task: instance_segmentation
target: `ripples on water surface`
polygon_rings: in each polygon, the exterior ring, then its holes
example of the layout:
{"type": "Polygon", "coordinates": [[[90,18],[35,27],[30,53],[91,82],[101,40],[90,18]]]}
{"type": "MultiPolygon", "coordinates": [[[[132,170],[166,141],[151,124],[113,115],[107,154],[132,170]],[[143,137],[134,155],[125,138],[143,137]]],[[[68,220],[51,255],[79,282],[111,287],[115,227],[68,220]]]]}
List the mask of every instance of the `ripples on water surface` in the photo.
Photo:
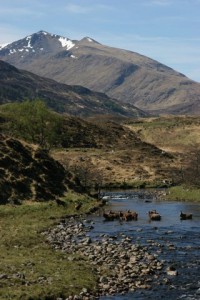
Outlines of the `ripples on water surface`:
{"type": "Polygon", "coordinates": [[[144,245],[148,245],[149,241],[155,241],[161,245],[161,247],[153,246],[149,246],[149,250],[153,253],[157,253],[159,259],[163,259],[170,265],[175,266],[178,271],[178,276],[169,277],[170,281],[170,285],[161,285],[151,289],[138,291],[124,295],[118,295],[114,296],[102,297],[101,300],[124,300],[137,299],[141,300],[146,299],[168,299],[172,300],[181,299],[185,300],[200,299],[200,208],[200,204],[195,203],[179,202],[172,201],[168,202],[158,200],[149,193],[142,191],[135,192],[132,191],[128,192],[110,192],[106,193],[110,198],[109,202],[111,210],[134,210],[138,212],[138,221],[124,222],[115,221],[111,222],[104,222],[101,215],[94,218],[95,223],[92,233],[93,238],[97,237],[101,234],[116,235],[125,234],[131,237],[137,243],[144,245]],[[162,221],[153,221],[149,222],[147,211],[155,209],[162,215],[162,221]],[[179,217],[180,211],[193,213],[193,219],[181,221],[179,217]]]}

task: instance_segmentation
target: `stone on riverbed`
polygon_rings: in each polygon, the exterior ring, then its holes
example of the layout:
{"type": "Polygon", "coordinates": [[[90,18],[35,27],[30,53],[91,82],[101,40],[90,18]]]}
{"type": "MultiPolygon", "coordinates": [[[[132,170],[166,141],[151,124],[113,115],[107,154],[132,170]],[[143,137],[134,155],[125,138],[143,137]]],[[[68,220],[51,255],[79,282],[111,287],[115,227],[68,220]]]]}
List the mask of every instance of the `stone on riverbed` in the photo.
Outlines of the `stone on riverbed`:
{"type": "MultiPolygon", "coordinates": [[[[79,260],[81,256],[85,259],[87,258],[89,262],[95,269],[96,274],[99,276],[98,287],[98,295],[112,295],[118,293],[122,293],[122,294],[138,289],[150,289],[154,279],[159,278],[159,275],[163,268],[163,263],[158,260],[156,254],[153,255],[148,252],[148,247],[142,246],[139,244],[134,244],[131,238],[123,233],[113,237],[106,234],[100,235],[97,240],[92,240],[91,237],[86,235],[91,228],[87,222],[73,218],[68,218],[65,223],[60,224],[51,230],[47,230],[46,235],[48,241],[55,249],[59,249],[65,252],[69,255],[67,259],[71,261],[75,260],[74,255],[78,255],[79,260]],[[154,277],[152,279],[152,273],[154,277]]],[[[92,292],[88,293],[82,290],[80,294],[71,298],[69,297],[66,299],[95,299],[97,295],[92,295],[92,292]]],[[[151,245],[156,242],[149,240],[147,244],[151,245]]]]}
{"type": "Polygon", "coordinates": [[[178,271],[176,270],[174,266],[169,266],[167,269],[167,275],[173,276],[177,276],[178,275],[178,271]]]}

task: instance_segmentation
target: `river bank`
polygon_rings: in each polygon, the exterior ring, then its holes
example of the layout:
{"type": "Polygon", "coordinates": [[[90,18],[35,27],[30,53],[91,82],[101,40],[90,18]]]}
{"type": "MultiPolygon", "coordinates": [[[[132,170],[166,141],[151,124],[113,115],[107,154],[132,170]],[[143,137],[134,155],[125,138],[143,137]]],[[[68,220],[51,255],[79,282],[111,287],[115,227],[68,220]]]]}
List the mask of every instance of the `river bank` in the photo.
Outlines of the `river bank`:
{"type": "Polygon", "coordinates": [[[79,299],[90,300],[95,299],[110,300],[145,299],[152,300],[161,298],[165,300],[168,294],[170,299],[184,299],[183,294],[185,294],[185,299],[198,299],[200,290],[199,268],[200,264],[199,252],[200,248],[200,207],[198,203],[194,203],[163,201],[147,190],[108,192],[104,195],[109,198],[107,205],[102,207],[103,202],[90,199],[79,199],[79,204],[83,204],[77,212],[77,196],[70,195],[68,202],[62,203],[29,203],[19,206],[0,206],[1,243],[0,247],[2,259],[0,269],[0,299],[39,299],[79,299]],[[108,209],[119,211],[136,210],[138,214],[138,221],[122,222],[117,221],[105,222],[103,218],[103,211],[108,209]],[[147,211],[156,208],[162,216],[161,222],[149,222],[147,211]],[[180,210],[193,212],[193,220],[181,221],[179,217],[180,210]]]}
{"type": "Polygon", "coordinates": [[[0,205],[0,226],[1,236],[0,251],[1,255],[0,274],[0,300],[10,299],[14,300],[21,299],[26,300],[35,299],[39,300],[64,298],[78,290],[79,291],[84,287],[93,290],[97,282],[92,269],[86,262],[72,261],[66,259],[66,255],[60,251],[55,251],[45,240],[41,233],[48,228],[52,228],[68,215],[73,215],[87,212],[94,209],[98,203],[93,199],[87,198],[84,196],[70,193],[67,200],[58,204],[54,201],[44,202],[26,202],[21,205],[0,205]],[[78,212],[76,209],[78,200],[83,205],[78,212]]]}
{"type": "Polygon", "coordinates": [[[200,203],[200,189],[197,187],[187,186],[181,185],[183,186],[169,186],[167,187],[155,186],[139,188],[134,187],[126,188],[121,188],[105,189],[105,192],[102,192],[102,195],[106,194],[106,191],[110,191],[114,193],[118,191],[122,191],[125,194],[129,194],[131,190],[132,192],[137,191],[140,198],[146,197],[153,197],[157,199],[159,199],[163,201],[178,201],[195,202],[200,203]],[[141,189],[141,194],[140,192],[141,189]]]}
{"type": "MultiPolygon", "coordinates": [[[[117,235],[110,236],[106,234],[102,234],[93,240],[88,234],[93,227],[92,222],[87,219],[82,219],[75,217],[71,217],[70,219],[66,219],[63,223],[58,225],[54,228],[43,233],[48,241],[53,247],[56,250],[60,250],[69,255],[67,259],[73,261],[77,259],[73,257],[78,255],[79,260],[87,261],[94,267],[94,271],[98,278],[98,283],[97,292],[94,294],[84,288],[79,295],[74,295],[67,298],[68,299],[99,299],[100,296],[106,295],[110,295],[118,293],[124,294],[129,291],[133,291],[137,289],[149,289],[152,287],[152,283],[156,283],[158,278],[162,276],[161,280],[162,284],[169,284],[169,280],[164,275],[168,274],[176,276],[177,271],[171,268],[173,266],[166,265],[164,261],[160,261],[156,253],[153,255],[148,252],[148,247],[144,247],[137,243],[133,243],[133,240],[128,236],[122,233],[117,235]]],[[[156,246],[154,241],[149,241],[151,247],[156,246]]]]}
{"type": "Polygon", "coordinates": [[[88,262],[89,265],[93,266],[93,273],[97,280],[96,292],[84,289],[75,295],[71,295],[68,299],[155,299],[155,293],[158,297],[162,294],[173,295],[174,299],[178,299],[178,295],[182,293],[187,283],[187,290],[192,286],[190,280],[195,277],[197,281],[193,292],[197,298],[200,292],[200,280],[197,279],[199,255],[198,250],[200,249],[199,238],[200,210],[199,206],[178,202],[162,202],[159,197],[155,197],[154,191],[148,192],[145,190],[137,190],[139,191],[107,192],[103,198],[109,200],[108,206],[103,209],[121,210],[134,209],[139,213],[138,221],[126,222],[104,222],[102,215],[102,211],[97,211],[94,215],[67,218],[51,230],[47,231],[43,234],[53,248],[67,254],[69,260],[76,261],[74,254],[81,261],[88,262]],[[181,222],[179,216],[179,209],[192,209],[195,218],[189,222],[181,222]],[[155,208],[162,213],[162,220],[159,222],[149,222],[146,211],[155,208]],[[186,277],[190,271],[191,279],[186,277]],[[144,298],[140,298],[142,294],[144,298]]]}
{"type": "Polygon", "coordinates": [[[164,199],[169,200],[177,200],[182,201],[199,202],[200,204],[200,189],[196,187],[180,186],[176,186],[168,188],[163,196],[161,196],[164,201],[164,199]]]}

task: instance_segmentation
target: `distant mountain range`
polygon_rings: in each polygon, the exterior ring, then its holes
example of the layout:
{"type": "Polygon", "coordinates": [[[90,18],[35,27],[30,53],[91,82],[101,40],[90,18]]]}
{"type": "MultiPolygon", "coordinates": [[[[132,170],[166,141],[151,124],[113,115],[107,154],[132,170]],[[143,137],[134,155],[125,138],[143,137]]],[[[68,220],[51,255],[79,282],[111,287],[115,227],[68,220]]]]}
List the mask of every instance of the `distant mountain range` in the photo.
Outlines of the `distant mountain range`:
{"type": "Polygon", "coordinates": [[[105,94],[97,92],[94,92],[86,88],[79,86],[71,86],[59,83],[53,80],[41,77],[27,71],[20,70],[13,66],[3,61],[0,61],[0,104],[12,102],[38,98],[44,100],[50,108],[60,113],[67,113],[67,114],[85,117],[101,114],[107,114],[126,117],[145,116],[145,113],[131,105],[121,103],[117,100],[112,99],[105,94]]]}
{"type": "Polygon", "coordinates": [[[143,110],[154,113],[191,114],[200,114],[200,84],[189,79],[185,76],[162,64],[149,58],[134,52],[110,47],[103,45],[88,37],[83,38],[79,41],[73,40],[43,31],[40,31],[17,41],[0,47],[0,59],[12,64],[18,68],[27,70],[44,77],[50,78],[62,83],[70,85],[79,85],[98,92],[105,93],[110,97],[118,100],[122,103],[129,103],[143,110]]]}

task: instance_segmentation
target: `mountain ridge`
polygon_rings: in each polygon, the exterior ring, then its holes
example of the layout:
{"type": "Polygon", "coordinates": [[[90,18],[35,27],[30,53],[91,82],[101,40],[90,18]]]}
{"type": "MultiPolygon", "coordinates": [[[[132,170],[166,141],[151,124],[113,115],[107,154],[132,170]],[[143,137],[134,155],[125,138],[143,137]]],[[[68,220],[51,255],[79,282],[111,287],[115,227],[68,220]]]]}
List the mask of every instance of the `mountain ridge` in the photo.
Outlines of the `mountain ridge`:
{"type": "Polygon", "coordinates": [[[126,104],[122,105],[119,101],[112,99],[105,94],[92,91],[82,86],[72,86],[59,83],[51,79],[41,77],[27,71],[17,69],[17,68],[5,62],[0,60],[0,104],[5,104],[11,102],[19,101],[20,102],[28,99],[31,100],[38,98],[45,101],[48,106],[59,113],[66,113],[84,117],[101,114],[107,114],[131,117],[146,115],[145,113],[133,106],[126,104]]]}
{"type": "Polygon", "coordinates": [[[40,31],[19,41],[25,43],[23,49],[18,45],[16,49],[17,42],[9,44],[0,50],[0,59],[8,62],[19,68],[27,70],[44,77],[48,77],[62,83],[73,85],[80,85],[95,91],[102,92],[113,98],[117,99],[122,103],[130,103],[141,109],[152,113],[193,114],[200,114],[200,84],[188,78],[184,75],[157,61],[135,52],[103,45],[90,38],[86,37],[79,41],[66,38],[57,35],[53,35],[43,31],[40,31]],[[32,48],[26,48],[29,46],[33,47],[33,41],[38,51],[32,48]],[[63,44],[59,41],[63,40],[63,44]]]}

